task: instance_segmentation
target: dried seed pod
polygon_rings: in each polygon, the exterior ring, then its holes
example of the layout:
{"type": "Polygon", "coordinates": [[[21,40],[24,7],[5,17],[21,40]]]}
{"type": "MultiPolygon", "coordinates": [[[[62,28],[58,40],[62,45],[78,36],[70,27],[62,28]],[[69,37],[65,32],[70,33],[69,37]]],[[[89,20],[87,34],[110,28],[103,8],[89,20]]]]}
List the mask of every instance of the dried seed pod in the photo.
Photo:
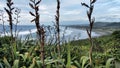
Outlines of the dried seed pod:
{"type": "Polygon", "coordinates": [[[81,5],[86,7],[89,8],[89,6],[85,3],[81,3],[81,5]]]}

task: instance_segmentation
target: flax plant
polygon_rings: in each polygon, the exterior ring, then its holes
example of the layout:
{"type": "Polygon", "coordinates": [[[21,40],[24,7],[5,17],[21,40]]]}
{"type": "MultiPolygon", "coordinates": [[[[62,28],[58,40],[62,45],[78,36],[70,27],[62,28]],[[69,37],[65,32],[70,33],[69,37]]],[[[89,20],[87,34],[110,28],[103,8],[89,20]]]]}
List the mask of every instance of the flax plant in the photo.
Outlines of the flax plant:
{"type": "Polygon", "coordinates": [[[31,21],[31,22],[35,22],[37,30],[37,32],[39,36],[39,40],[41,40],[41,29],[39,19],[40,18],[39,11],[39,4],[41,1],[42,0],[38,0],[36,3],[36,0],[29,0],[32,2],[28,4],[30,5],[30,6],[34,11],[35,9],[35,13],[34,13],[30,11],[29,13],[34,17],[36,17],[32,20],[31,21]]]}
{"type": "Polygon", "coordinates": [[[14,19],[16,20],[15,29],[15,36],[16,38],[18,34],[17,33],[17,26],[19,22],[20,24],[20,21],[19,21],[21,9],[17,8],[16,7],[14,13],[16,17],[14,19]]]}
{"type": "Polygon", "coordinates": [[[45,68],[44,57],[45,59],[44,52],[44,42],[45,38],[44,40],[45,36],[45,33],[44,28],[40,26],[39,17],[40,19],[39,9],[39,5],[41,1],[42,0],[30,0],[31,3],[29,3],[30,7],[35,11],[34,13],[30,11],[29,13],[35,18],[30,22],[35,22],[37,30],[37,35],[38,33],[39,38],[38,38],[40,42],[40,46],[41,50],[40,48],[41,53],[40,56],[42,63],[42,68],[45,68]]]}
{"type": "Polygon", "coordinates": [[[12,7],[14,3],[13,4],[12,0],[5,0],[8,2],[6,4],[8,8],[4,8],[8,15],[9,19],[8,20],[10,27],[11,39],[13,39],[13,16],[11,15],[13,15],[12,11],[14,10],[14,7],[12,7]]]}
{"type": "Polygon", "coordinates": [[[90,4],[88,5],[85,3],[81,3],[83,7],[84,6],[88,8],[87,14],[89,21],[89,29],[85,29],[87,30],[87,33],[89,37],[91,47],[90,48],[89,53],[90,67],[92,68],[93,67],[92,54],[93,46],[94,46],[92,38],[92,31],[95,20],[94,16],[92,19],[93,8],[94,10],[94,2],[95,4],[96,0],[90,0],[90,4]]]}
{"type": "Polygon", "coordinates": [[[57,47],[59,55],[60,57],[60,26],[59,28],[60,24],[59,26],[60,19],[59,21],[60,17],[60,0],[57,0],[57,8],[55,17],[56,23],[57,36],[57,47]]]}

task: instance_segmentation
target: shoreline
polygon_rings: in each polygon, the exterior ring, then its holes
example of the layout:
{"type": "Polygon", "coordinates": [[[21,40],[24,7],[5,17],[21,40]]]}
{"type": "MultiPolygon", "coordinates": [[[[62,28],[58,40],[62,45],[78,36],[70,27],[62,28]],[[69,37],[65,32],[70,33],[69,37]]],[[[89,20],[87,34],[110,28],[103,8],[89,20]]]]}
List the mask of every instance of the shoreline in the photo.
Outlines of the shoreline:
{"type": "MultiPolygon", "coordinates": [[[[106,29],[100,28],[102,29],[95,29],[93,28],[92,32],[93,32],[101,36],[108,35],[112,34],[115,30],[106,29]]],[[[82,30],[86,31],[85,27],[84,29],[82,28],[76,28],[71,26],[67,26],[68,29],[73,29],[82,30]]],[[[95,36],[94,35],[94,37],[95,37],[95,36]]]]}
{"type": "MultiPolygon", "coordinates": [[[[86,39],[88,38],[88,35],[86,30],[84,29],[77,29],[79,28],[75,29],[77,28],[68,27],[67,30],[71,30],[73,32],[68,36],[66,36],[72,40],[73,40],[86,39]],[[74,38],[75,39],[73,39],[73,38],[74,38]]],[[[101,36],[103,35],[97,32],[93,31],[92,32],[92,37],[94,37],[92,38],[101,36]]]]}
{"type": "MultiPolygon", "coordinates": [[[[83,28],[80,27],[70,26],[61,26],[62,30],[61,28],[62,31],[60,35],[61,35],[61,38],[63,38],[63,33],[65,38],[63,39],[71,41],[72,40],[85,39],[89,38],[88,37],[87,33],[86,28],[81,27],[83,28]],[[65,32],[64,33],[64,31],[65,31],[65,32]]],[[[94,27],[92,31],[93,35],[92,33],[92,38],[98,37],[106,35],[110,35],[112,32],[116,30],[117,29],[109,29],[101,28],[97,28],[96,30],[94,27]]],[[[22,31],[24,32],[20,32],[20,39],[22,36],[23,41],[25,38],[27,37],[24,37],[29,35],[29,31],[25,32],[27,31],[22,31]],[[27,33],[27,34],[26,35],[26,33],[27,33]]],[[[31,29],[32,35],[32,39],[36,40],[34,39],[36,39],[36,35],[33,34],[36,32],[36,29],[31,29]]]]}

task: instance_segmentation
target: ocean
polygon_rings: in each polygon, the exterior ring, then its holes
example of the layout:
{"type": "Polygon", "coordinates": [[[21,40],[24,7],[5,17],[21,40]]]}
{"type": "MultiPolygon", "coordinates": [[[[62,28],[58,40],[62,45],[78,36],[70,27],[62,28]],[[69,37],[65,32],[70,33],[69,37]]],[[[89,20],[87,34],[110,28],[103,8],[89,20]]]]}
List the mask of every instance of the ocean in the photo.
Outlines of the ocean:
{"type": "MultiPolygon", "coordinates": [[[[60,34],[61,40],[65,40],[69,41],[74,40],[84,39],[88,38],[88,36],[86,30],[82,30],[73,28],[68,28],[61,26],[60,29],[60,34]]],[[[27,39],[25,38],[33,39],[37,39],[37,36],[36,32],[37,30],[35,26],[33,25],[18,25],[16,29],[15,25],[13,29],[13,34],[14,36],[23,40],[27,39]]],[[[55,36],[55,32],[56,34],[54,27],[46,26],[45,27],[46,35],[45,33],[47,42],[48,40],[49,39],[53,38],[54,40],[55,36]]],[[[9,26],[5,26],[5,35],[4,33],[3,26],[0,26],[0,36],[6,36],[4,35],[9,36],[10,35],[9,28],[9,26]]],[[[97,32],[92,32],[92,37],[97,37],[101,35],[96,33],[97,32]]]]}

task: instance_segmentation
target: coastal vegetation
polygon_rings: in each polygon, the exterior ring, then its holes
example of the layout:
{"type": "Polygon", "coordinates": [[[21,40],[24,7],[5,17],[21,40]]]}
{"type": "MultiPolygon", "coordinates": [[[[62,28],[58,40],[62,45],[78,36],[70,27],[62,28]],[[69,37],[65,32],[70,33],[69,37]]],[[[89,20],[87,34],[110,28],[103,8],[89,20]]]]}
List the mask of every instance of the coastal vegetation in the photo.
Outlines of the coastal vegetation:
{"type": "MultiPolygon", "coordinates": [[[[41,68],[42,64],[42,60],[41,62],[39,55],[40,55],[39,47],[40,49],[39,43],[38,43],[34,40],[25,41],[19,40],[18,39],[16,44],[16,42],[12,43],[9,42],[11,42],[10,40],[11,38],[7,36],[5,37],[0,37],[0,67],[3,68],[23,68],[41,68]],[[14,53],[12,56],[11,53],[14,53]],[[14,56],[14,59],[11,58],[14,56]],[[15,66],[17,67],[14,67],[15,66]]],[[[58,54],[57,50],[56,45],[49,45],[45,44],[45,48],[44,46],[45,52],[45,57],[44,61],[45,65],[46,68],[66,68],[64,67],[71,68],[89,68],[89,53],[88,53],[90,46],[89,39],[85,39],[81,40],[74,40],[68,43],[65,43],[61,45],[61,51],[60,58],[58,58],[58,54]]],[[[116,31],[112,33],[112,34],[99,37],[93,38],[94,44],[92,57],[93,61],[94,68],[119,68],[120,60],[120,41],[120,31],[116,31]]]]}
{"type": "MultiPolygon", "coordinates": [[[[5,8],[5,10],[8,15],[9,20],[8,20],[10,28],[9,29],[10,35],[5,35],[6,29],[4,29],[4,36],[0,36],[0,68],[119,68],[120,66],[120,33],[119,23],[110,23],[106,25],[101,23],[101,26],[97,27],[99,23],[95,23],[95,18],[93,17],[92,19],[92,14],[94,6],[94,2],[95,4],[96,0],[90,0],[90,5],[88,5],[85,3],[80,3],[84,6],[88,8],[87,14],[89,22],[89,25],[84,25],[83,28],[86,29],[87,35],[88,33],[88,38],[86,39],[75,40],[69,41],[62,41],[61,43],[61,39],[63,40],[65,40],[60,37],[60,0],[56,0],[57,5],[55,19],[55,23],[54,21],[55,26],[53,26],[54,32],[54,36],[51,36],[49,40],[47,41],[51,41],[48,43],[44,40],[46,40],[46,33],[45,26],[41,25],[40,18],[39,10],[39,6],[42,0],[30,0],[29,6],[30,6],[33,11],[34,9],[33,13],[32,11],[29,12],[32,17],[33,15],[33,20],[32,18],[31,22],[34,22],[37,30],[37,39],[33,40],[32,40],[29,36],[27,40],[23,40],[19,38],[17,38],[17,33],[15,30],[15,32],[16,35],[13,34],[13,19],[15,19],[16,23],[15,25],[16,27],[15,29],[16,31],[17,29],[17,24],[20,23],[19,20],[20,9],[16,8],[14,8],[11,6],[15,4],[14,3],[12,0],[6,0],[7,2],[6,4],[8,8],[9,9],[5,8]],[[92,31],[98,30],[99,33],[99,30],[97,29],[107,29],[113,28],[111,32],[107,34],[97,37],[92,38],[92,31]],[[13,13],[15,13],[16,17],[16,18],[11,17],[13,13]],[[15,12],[11,12],[14,11],[16,11],[15,12]],[[52,39],[53,37],[53,41],[52,39]]],[[[81,27],[77,25],[72,25],[66,27],[78,28],[76,29],[81,28],[81,27]]],[[[50,26],[49,26],[47,26],[50,34],[51,32],[50,26]]],[[[2,22],[4,23],[4,17],[2,14],[2,22]]],[[[4,25],[0,26],[4,28],[4,25]]],[[[108,30],[104,31],[105,32],[108,30]]]]}

